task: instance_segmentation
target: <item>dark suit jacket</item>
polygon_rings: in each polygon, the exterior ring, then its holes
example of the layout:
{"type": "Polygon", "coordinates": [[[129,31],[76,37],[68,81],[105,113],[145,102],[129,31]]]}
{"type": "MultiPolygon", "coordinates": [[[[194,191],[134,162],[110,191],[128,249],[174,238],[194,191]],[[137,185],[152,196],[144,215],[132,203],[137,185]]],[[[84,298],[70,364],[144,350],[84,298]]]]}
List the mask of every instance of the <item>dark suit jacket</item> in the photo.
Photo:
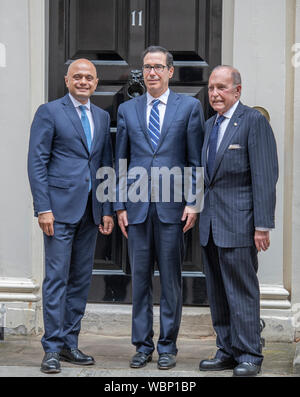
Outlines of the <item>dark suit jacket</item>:
{"type": "Polygon", "coordinates": [[[202,165],[205,169],[205,198],[204,209],[200,216],[200,237],[201,245],[206,246],[208,242],[209,234],[211,226],[214,239],[216,245],[222,247],[242,247],[254,245],[254,235],[255,227],[274,228],[275,224],[274,219],[276,196],[276,185],[278,177],[278,164],[276,142],[270,125],[264,116],[256,110],[249,108],[240,102],[227,128],[216,157],[214,170],[210,180],[206,172],[208,141],[216,116],[209,119],[205,126],[205,139],[202,154],[202,165]]]}
{"type": "Polygon", "coordinates": [[[102,215],[112,215],[111,203],[100,204],[96,198],[97,185],[101,182],[96,180],[96,172],[100,166],[112,166],[112,154],[110,134],[110,119],[109,114],[91,103],[91,110],[95,126],[91,152],[89,153],[85,134],[79,116],[68,94],[62,98],[40,106],[35,115],[31,129],[28,158],[28,173],[33,196],[35,216],[39,212],[52,210],[56,221],[66,223],[75,223],[79,221],[84,213],[87,203],[90,178],[92,184],[93,214],[95,224],[100,224],[102,215]]]}
{"type": "MultiPolygon", "coordinates": [[[[204,136],[204,120],[202,108],[199,101],[191,97],[175,93],[170,90],[165,115],[158,146],[155,151],[152,146],[147,128],[146,115],[147,98],[146,94],[140,97],[131,100],[120,105],[118,113],[118,119],[116,151],[117,194],[118,196],[120,186],[118,178],[119,172],[119,159],[128,159],[128,173],[135,167],[142,167],[147,170],[148,180],[148,197],[147,202],[124,202],[118,198],[114,206],[115,210],[127,209],[129,224],[136,224],[144,222],[148,213],[151,190],[151,167],[166,167],[171,168],[178,167],[183,174],[184,167],[200,167],[201,150],[204,136]]],[[[156,206],[158,215],[161,221],[167,223],[180,223],[184,206],[187,204],[183,196],[181,202],[175,202],[173,194],[174,187],[171,182],[170,191],[170,202],[157,202],[156,206]]],[[[134,180],[128,177],[128,189],[134,180]]]]}

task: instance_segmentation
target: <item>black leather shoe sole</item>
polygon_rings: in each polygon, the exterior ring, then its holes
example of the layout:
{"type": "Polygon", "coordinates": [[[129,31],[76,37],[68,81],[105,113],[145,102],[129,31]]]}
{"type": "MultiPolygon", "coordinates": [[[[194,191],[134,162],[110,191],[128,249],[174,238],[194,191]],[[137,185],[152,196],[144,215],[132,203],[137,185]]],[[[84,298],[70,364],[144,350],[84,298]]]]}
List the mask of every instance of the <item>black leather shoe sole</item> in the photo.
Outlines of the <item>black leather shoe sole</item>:
{"type": "Polygon", "coordinates": [[[94,365],[95,363],[94,359],[92,362],[91,360],[85,361],[76,361],[63,356],[60,356],[60,361],[62,361],[77,365],[94,365]]]}
{"type": "Polygon", "coordinates": [[[202,371],[217,371],[232,370],[236,367],[237,363],[236,362],[226,361],[222,362],[218,361],[217,363],[209,363],[209,362],[206,364],[201,362],[199,366],[199,370],[202,371]]]}
{"type": "Polygon", "coordinates": [[[55,352],[54,352],[45,353],[40,369],[42,373],[51,374],[60,373],[61,371],[61,369],[59,359],[59,354],[55,352]]]}
{"type": "Polygon", "coordinates": [[[55,368],[50,369],[40,368],[40,371],[47,374],[53,374],[60,373],[61,371],[61,369],[53,369],[55,368]]]}
{"type": "Polygon", "coordinates": [[[144,354],[144,357],[140,356],[139,358],[138,353],[132,358],[132,359],[130,363],[130,367],[136,369],[145,367],[147,364],[147,363],[152,361],[152,356],[151,354],[149,355],[144,354]],[[135,361],[137,362],[134,362],[135,361]]]}
{"type": "Polygon", "coordinates": [[[233,372],[233,376],[236,377],[254,377],[260,373],[261,369],[261,367],[257,365],[249,363],[242,363],[235,367],[235,368],[233,372]]]}
{"type": "Polygon", "coordinates": [[[158,369],[163,370],[168,370],[175,367],[176,365],[176,361],[175,356],[170,354],[170,355],[165,354],[162,358],[160,356],[157,365],[158,369]]]}

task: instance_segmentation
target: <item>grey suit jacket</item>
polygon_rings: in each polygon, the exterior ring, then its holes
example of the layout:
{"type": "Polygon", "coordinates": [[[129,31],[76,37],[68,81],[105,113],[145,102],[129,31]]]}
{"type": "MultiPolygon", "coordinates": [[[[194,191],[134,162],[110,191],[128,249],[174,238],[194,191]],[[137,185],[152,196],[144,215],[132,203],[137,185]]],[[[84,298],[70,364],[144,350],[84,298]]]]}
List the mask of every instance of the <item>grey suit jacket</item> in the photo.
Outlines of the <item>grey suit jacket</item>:
{"type": "Polygon", "coordinates": [[[221,247],[239,247],[252,246],[254,242],[254,235],[255,227],[274,228],[275,224],[274,218],[276,197],[276,185],[278,178],[278,164],[276,143],[272,129],[265,117],[255,110],[240,103],[239,104],[228,125],[216,156],[215,166],[210,180],[207,173],[207,153],[209,138],[216,116],[214,116],[207,121],[205,127],[205,137],[202,154],[202,165],[205,169],[205,196],[204,209],[200,216],[200,240],[202,247],[207,245],[211,227],[215,244],[221,247]]]}

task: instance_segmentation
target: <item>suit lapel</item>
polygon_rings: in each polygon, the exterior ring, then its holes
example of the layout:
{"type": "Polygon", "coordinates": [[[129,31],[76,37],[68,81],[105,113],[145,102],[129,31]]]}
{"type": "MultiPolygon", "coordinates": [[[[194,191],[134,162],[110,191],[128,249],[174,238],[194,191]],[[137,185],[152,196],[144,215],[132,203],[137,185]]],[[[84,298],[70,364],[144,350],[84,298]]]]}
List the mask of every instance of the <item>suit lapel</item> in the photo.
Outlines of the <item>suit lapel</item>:
{"type": "Polygon", "coordinates": [[[85,133],[83,129],[81,121],[75,108],[68,94],[63,98],[62,104],[63,102],[65,112],[71,121],[76,131],[79,135],[82,141],[84,146],[88,152],[89,152],[85,133]]]}
{"type": "Polygon", "coordinates": [[[161,134],[160,138],[156,151],[158,151],[164,140],[168,132],[170,126],[177,112],[177,109],[180,101],[179,96],[172,91],[170,89],[170,93],[169,95],[165,113],[163,124],[161,127],[161,134]]]}
{"type": "Polygon", "coordinates": [[[207,122],[206,131],[204,139],[203,147],[202,152],[202,165],[204,168],[204,175],[207,185],[209,182],[209,177],[207,171],[207,155],[209,140],[210,135],[212,131],[213,126],[215,122],[217,115],[215,115],[207,122]]]}
{"type": "Polygon", "coordinates": [[[153,146],[152,146],[150,137],[148,132],[146,116],[147,108],[147,96],[145,93],[144,95],[138,98],[136,102],[136,110],[138,119],[141,126],[146,139],[152,150],[153,152],[153,146]]]}
{"type": "Polygon", "coordinates": [[[95,145],[100,137],[100,119],[96,113],[94,105],[91,102],[91,111],[94,123],[94,133],[91,148],[91,152],[89,153],[92,153],[95,147],[95,145]]]}
{"type": "Polygon", "coordinates": [[[220,164],[224,155],[225,151],[228,147],[230,142],[232,141],[233,137],[239,128],[241,122],[241,118],[244,112],[244,104],[243,106],[240,102],[230,121],[228,125],[216,156],[215,162],[214,169],[211,180],[213,179],[220,164]]]}

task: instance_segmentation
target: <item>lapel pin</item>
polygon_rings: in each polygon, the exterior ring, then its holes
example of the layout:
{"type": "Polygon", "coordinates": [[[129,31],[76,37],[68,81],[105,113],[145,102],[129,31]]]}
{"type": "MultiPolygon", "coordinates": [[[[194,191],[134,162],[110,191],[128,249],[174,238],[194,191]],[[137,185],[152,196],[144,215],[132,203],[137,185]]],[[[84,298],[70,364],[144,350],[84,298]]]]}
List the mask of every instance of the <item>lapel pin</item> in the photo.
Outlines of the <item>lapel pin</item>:
{"type": "Polygon", "coordinates": [[[235,121],[234,126],[238,126],[238,122],[237,124],[235,121]]]}

